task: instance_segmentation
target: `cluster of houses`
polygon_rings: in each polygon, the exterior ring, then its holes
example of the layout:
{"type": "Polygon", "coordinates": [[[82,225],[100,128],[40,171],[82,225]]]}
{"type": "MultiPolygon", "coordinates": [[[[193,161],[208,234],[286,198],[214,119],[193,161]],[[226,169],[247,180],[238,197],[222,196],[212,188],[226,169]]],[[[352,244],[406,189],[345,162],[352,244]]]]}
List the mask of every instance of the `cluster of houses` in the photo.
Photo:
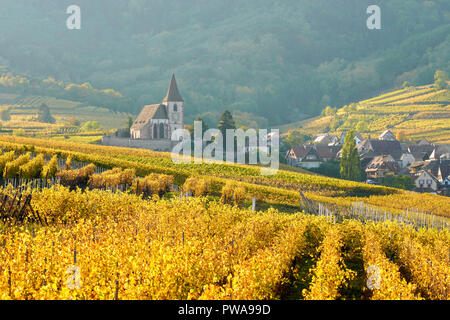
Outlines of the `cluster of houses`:
{"type": "MultiPolygon", "coordinates": [[[[359,155],[369,183],[374,183],[387,175],[408,175],[414,180],[416,192],[427,192],[450,196],[450,145],[436,145],[424,139],[417,143],[405,142],[400,142],[390,130],[386,130],[376,139],[363,139],[360,134],[355,133],[355,140],[359,155]]],[[[292,166],[302,167],[306,169],[317,168],[323,163],[335,159],[340,159],[346,133],[345,132],[339,137],[326,133],[317,135],[312,142],[291,148],[286,154],[287,163],[292,166]]]]}

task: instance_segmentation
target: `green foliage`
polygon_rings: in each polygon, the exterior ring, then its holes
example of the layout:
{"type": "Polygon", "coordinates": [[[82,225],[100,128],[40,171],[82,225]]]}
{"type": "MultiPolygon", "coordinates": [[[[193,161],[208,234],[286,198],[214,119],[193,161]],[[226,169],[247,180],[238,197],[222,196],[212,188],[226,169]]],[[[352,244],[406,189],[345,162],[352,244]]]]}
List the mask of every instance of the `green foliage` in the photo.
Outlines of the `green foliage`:
{"type": "Polygon", "coordinates": [[[7,163],[13,161],[15,158],[15,151],[11,151],[0,155],[0,172],[3,173],[4,171],[4,169],[7,163]]]}
{"type": "Polygon", "coordinates": [[[340,163],[340,174],[343,179],[356,181],[360,181],[361,177],[361,166],[358,152],[356,147],[355,136],[355,132],[352,130],[346,134],[344,144],[342,150],[342,157],[340,163]]]}
{"type": "Polygon", "coordinates": [[[53,178],[56,174],[58,170],[58,156],[56,155],[54,155],[48,163],[43,167],[42,172],[42,178],[47,179],[53,178]]]}
{"type": "Polygon", "coordinates": [[[9,178],[13,178],[17,177],[20,171],[20,167],[30,161],[31,157],[30,153],[27,153],[20,156],[16,159],[10,162],[6,163],[3,173],[3,177],[8,179],[9,178]]]}
{"type": "MultiPolygon", "coordinates": [[[[330,11],[330,0],[287,0],[233,1],[231,5],[228,1],[173,0],[168,3],[163,1],[131,1],[83,0],[78,2],[83,12],[89,12],[82,37],[60,37],[58,47],[54,46],[54,37],[61,29],[61,7],[36,1],[17,0],[3,2],[2,12],[8,13],[0,22],[0,27],[5,36],[0,39],[1,61],[16,72],[16,76],[4,77],[0,83],[0,89],[20,93],[57,96],[119,111],[137,113],[145,104],[154,103],[165,93],[172,70],[176,71],[181,93],[186,101],[186,122],[191,122],[197,115],[226,109],[243,111],[266,118],[271,126],[300,120],[304,114],[318,115],[323,107],[329,104],[340,106],[407,81],[412,85],[431,83],[436,68],[448,72],[449,32],[447,0],[409,1],[406,6],[403,0],[383,1],[383,12],[389,25],[389,31],[369,31],[365,26],[367,1],[354,0],[342,1],[330,11]],[[50,78],[37,81],[45,74],[50,78]],[[99,88],[115,88],[108,91],[99,88]]],[[[202,116],[211,124],[218,120],[212,121],[202,116]]]]}
{"type": "Polygon", "coordinates": [[[202,136],[209,128],[208,124],[200,117],[197,117],[195,121],[198,121],[202,123],[202,136]]]}
{"type": "Polygon", "coordinates": [[[101,129],[101,126],[99,122],[97,121],[88,121],[82,126],[81,130],[84,131],[93,131],[101,129]]]}
{"type": "Polygon", "coordinates": [[[1,120],[3,121],[7,121],[11,120],[11,108],[7,108],[7,109],[2,110],[0,114],[1,120]]]}
{"type": "Polygon", "coordinates": [[[330,123],[329,127],[331,131],[335,131],[342,125],[342,121],[339,117],[335,116],[330,123]]]}
{"type": "Polygon", "coordinates": [[[65,165],[65,170],[68,171],[72,169],[72,156],[70,155],[66,158],[65,165]]]}
{"type": "Polygon", "coordinates": [[[447,73],[441,70],[437,70],[434,76],[435,81],[434,84],[435,89],[439,90],[446,89],[447,89],[448,85],[448,77],[447,73]]]}
{"type": "Polygon", "coordinates": [[[37,178],[41,176],[42,169],[44,165],[44,154],[40,154],[35,157],[35,158],[24,164],[19,167],[19,176],[24,179],[33,179],[37,178]]]}
{"type": "Polygon", "coordinates": [[[304,143],[308,140],[312,140],[310,139],[312,138],[298,131],[293,130],[289,131],[287,137],[284,141],[287,144],[291,147],[294,147],[300,145],[304,143]]]}
{"type": "Polygon", "coordinates": [[[225,110],[222,115],[218,124],[218,128],[221,132],[225,141],[226,134],[226,130],[229,129],[236,129],[236,127],[235,123],[231,114],[228,110],[225,110]]]}
{"type": "Polygon", "coordinates": [[[133,118],[129,115],[128,115],[126,123],[126,128],[129,129],[132,127],[133,123],[133,118]]]}
{"type": "Polygon", "coordinates": [[[38,116],[37,120],[40,122],[45,123],[55,123],[55,119],[53,117],[50,113],[49,107],[45,104],[41,104],[41,105],[38,110],[38,116]]]}
{"type": "Polygon", "coordinates": [[[332,160],[325,162],[321,163],[319,167],[310,169],[310,171],[326,176],[334,178],[340,178],[340,163],[338,160],[332,159],[332,160]]]}
{"type": "Polygon", "coordinates": [[[397,188],[406,190],[410,190],[414,189],[415,185],[414,181],[413,180],[410,176],[402,175],[386,175],[386,176],[382,178],[379,182],[383,185],[389,187],[397,188]]]}
{"type": "Polygon", "coordinates": [[[324,116],[334,116],[336,114],[337,110],[337,108],[335,107],[332,108],[331,106],[327,106],[324,110],[323,108],[321,115],[324,116]]]}
{"type": "Polygon", "coordinates": [[[69,124],[73,127],[79,127],[81,124],[80,120],[76,119],[75,117],[71,117],[70,122],[69,124]]]}

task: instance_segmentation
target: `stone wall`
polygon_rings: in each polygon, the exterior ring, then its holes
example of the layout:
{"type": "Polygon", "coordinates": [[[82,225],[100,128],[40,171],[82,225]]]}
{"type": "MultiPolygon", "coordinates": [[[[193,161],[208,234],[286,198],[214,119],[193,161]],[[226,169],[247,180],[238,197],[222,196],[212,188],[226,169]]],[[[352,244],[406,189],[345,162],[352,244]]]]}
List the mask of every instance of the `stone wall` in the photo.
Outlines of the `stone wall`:
{"type": "Polygon", "coordinates": [[[102,139],[102,145],[123,147],[138,148],[147,149],[155,151],[165,151],[170,152],[173,148],[178,142],[165,139],[157,140],[142,140],[136,139],[120,138],[112,136],[104,136],[102,139]]]}

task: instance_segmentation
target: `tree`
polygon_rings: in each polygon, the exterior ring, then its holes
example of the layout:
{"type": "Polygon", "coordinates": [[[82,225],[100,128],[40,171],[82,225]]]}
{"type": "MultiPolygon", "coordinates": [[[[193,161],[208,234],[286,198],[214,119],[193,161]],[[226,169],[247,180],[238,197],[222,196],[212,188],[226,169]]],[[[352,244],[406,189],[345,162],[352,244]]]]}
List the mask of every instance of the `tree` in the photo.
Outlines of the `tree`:
{"type": "Polygon", "coordinates": [[[307,135],[303,134],[298,131],[292,130],[290,130],[286,139],[284,140],[286,144],[288,144],[291,148],[302,144],[309,138],[307,135]]]}
{"type": "Polygon", "coordinates": [[[328,115],[330,112],[331,107],[329,106],[327,106],[322,110],[321,115],[322,116],[328,116],[328,115]]]}
{"type": "Polygon", "coordinates": [[[356,181],[360,181],[361,177],[361,167],[359,155],[356,146],[355,136],[355,132],[352,130],[346,134],[344,144],[342,150],[342,157],[340,163],[340,172],[341,178],[356,181]]]}
{"type": "Polygon", "coordinates": [[[133,120],[131,116],[129,115],[128,114],[126,125],[128,127],[125,127],[129,130],[130,130],[133,124],[133,120]]]}
{"type": "Polygon", "coordinates": [[[401,131],[398,131],[396,135],[396,139],[399,141],[405,141],[406,139],[406,132],[403,130],[399,130],[401,131]]]}
{"type": "Polygon", "coordinates": [[[81,131],[94,131],[100,129],[101,127],[100,123],[97,121],[87,121],[83,126],[81,129],[83,130],[81,131]]]}
{"type": "Polygon", "coordinates": [[[387,175],[381,179],[381,184],[388,187],[399,188],[399,189],[410,190],[414,189],[415,185],[414,181],[413,180],[410,176],[404,175],[387,175]]]}
{"type": "Polygon", "coordinates": [[[342,122],[337,116],[335,116],[330,123],[329,127],[331,131],[336,131],[340,126],[342,122]]]}
{"type": "Polygon", "coordinates": [[[403,90],[404,89],[407,89],[409,85],[409,82],[408,81],[404,81],[402,85],[403,90]]]}
{"type": "Polygon", "coordinates": [[[6,109],[2,110],[0,115],[1,119],[1,120],[6,121],[12,120],[11,119],[11,114],[10,116],[11,108],[9,107],[6,109]]]}
{"type": "Polygon", "coordinates": [[[236,129],[235,123],[231,114],[228,110],[225,110],[222,114],[218,124],[218,128],[221,132],[225,142],[226,134],[226,130],[229,129],[236,129]]]}
{"type": "Polygon", "coordinates": [[[38,116],[37,120],[40,122],[45,123],[55,123],[55,120],[50,113],[49,107],[46,104],[42,103],[39,108],[38,111],[38,116]]]}
{"type": "Polygon", "coordinates": [[[194,120],[202,123],[202,137],[203,135],[209,128],[208,124],[200,117],[198,117],[194,120]]]}
{"type": "Polygon", "coordinates": [[[434,87],[436,90],[440,90],[445,89],[448,87],[448,82],[447,84],[448,79],[448,75],[444,71],[440,70],[437,70],[434,76],[435,81],[434,83],[434,87]]]}
{"type": "Polygon", "coordinates": [[[75,127],[79,127],[81,125],[80,120],[76,119],[75,117],[71,117],[69,121],[70,125],[75,127]]]}
{"type": "Polygon", "coordinates": [[[324,116],[333,116],[335,115],[337,111],[336,107],[327,106],[326,108],[322,110],[321,115],[324,116]]]}
{"type": "Polygon", "coordinates": [[[340,178],[340,164],[338,160],[332,159],[332,160],[325,162],[321,163],[319,167],[310,169],[309,170],[315,173],[316,173],[330,177],[336,178],[340,178]]]}

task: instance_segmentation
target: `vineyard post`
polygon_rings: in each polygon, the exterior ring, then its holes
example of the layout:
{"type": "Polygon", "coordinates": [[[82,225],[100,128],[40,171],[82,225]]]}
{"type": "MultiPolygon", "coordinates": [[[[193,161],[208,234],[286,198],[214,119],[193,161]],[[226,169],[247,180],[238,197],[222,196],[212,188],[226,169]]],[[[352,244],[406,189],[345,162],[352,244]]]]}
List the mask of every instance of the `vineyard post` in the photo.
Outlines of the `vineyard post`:
{"type": "Polygon", "coordinates": [[[12,275],[11,268],[12,267],[8,266],[8,283],[9,291],[9,295],[12,299],[12,279],[11,281],[12,275]]]}
{"type": "Polygon", "coordinates": [[[254,196],[252,199],[252,211],[255,211],[256,207],[256,199],[254,196]]]}
{"type": "Polygon", "coordinates": [[[116,281],[115,285],[116,283],[115,294],[115,298],[113,299],[118,300],[119,283],[119,275],[118,271],[116,275],[117,277],[116,281]]]}

